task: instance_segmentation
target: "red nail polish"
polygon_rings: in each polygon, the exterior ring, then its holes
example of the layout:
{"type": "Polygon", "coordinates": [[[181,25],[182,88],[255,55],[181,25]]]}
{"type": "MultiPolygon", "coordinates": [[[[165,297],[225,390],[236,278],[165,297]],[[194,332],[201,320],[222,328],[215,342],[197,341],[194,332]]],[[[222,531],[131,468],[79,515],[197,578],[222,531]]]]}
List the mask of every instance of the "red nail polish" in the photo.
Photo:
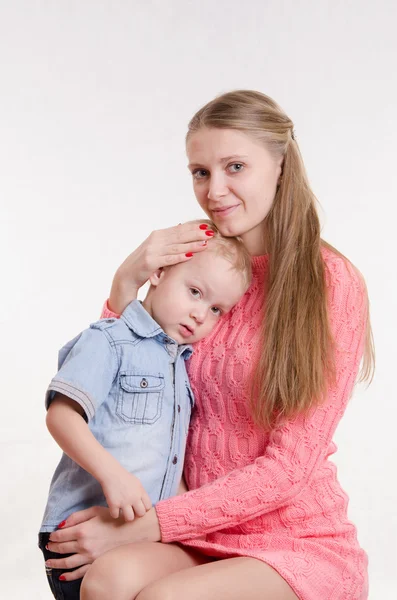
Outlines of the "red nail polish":
{"type": "Polygon", "coordinates": [[[60,575],[59,578],[59,580],[64,581],[66,581],[66,577],[64,575],[60,575]]]}
{"type": "Polygon", "coordinates": [[[205,234],[208,236],[212,236],[211,237],[214,235],[214,231],[210,230],[206,231],[205,230],[205,234]]]}
{"type": "Polygon", "coordinates": [[[57,527],[59,528],[63,528],[65,526],[66,522],[66,520],[64,520],[60,523],[59,523],[57,527]]]}
{"type": "Polygon", "coordinates": [[[184,255],[189,258],[193,256],[193,253],[191,252],[187,253],[184,255]]]}
{"type": "Polygon", "coordinates": [[[204,224],[202,224],[198,227],[202,230],[204,230],[208,229],[208,225],[204,224]]]}

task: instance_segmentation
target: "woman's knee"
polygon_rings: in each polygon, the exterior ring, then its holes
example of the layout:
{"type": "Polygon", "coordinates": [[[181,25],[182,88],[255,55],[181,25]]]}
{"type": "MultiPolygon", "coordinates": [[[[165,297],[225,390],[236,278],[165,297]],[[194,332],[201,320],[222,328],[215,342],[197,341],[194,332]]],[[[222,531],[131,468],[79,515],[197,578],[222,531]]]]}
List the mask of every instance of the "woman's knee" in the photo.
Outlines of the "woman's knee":
{"type": "Polygon", "coordinates": [[[174,600],[177,598],[169,588],[167,591],[167,586],[162,585],[162,582],[158,583],[159,584],[150,585],[143,589],[135,598],[135,600],[174,600]]]}
{"type": "Polygon", "coordinates": [[[132,555],[127,564],[119,549],[109,552],[100,557],[94,562],[84,577],[81,588],[80,596],[80,600],[107,600],[110,598],[114,598],[118,600],[131,600],[143,588],[139,584],[139,569],[135,563],[132,555]]]}

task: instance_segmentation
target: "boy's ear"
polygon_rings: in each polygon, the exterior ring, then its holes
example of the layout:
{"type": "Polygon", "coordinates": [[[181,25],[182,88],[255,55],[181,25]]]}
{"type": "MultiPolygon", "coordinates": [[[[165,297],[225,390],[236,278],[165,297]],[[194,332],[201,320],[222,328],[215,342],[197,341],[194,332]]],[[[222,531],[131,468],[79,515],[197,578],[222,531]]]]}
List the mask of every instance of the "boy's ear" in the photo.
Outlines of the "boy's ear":
{"type": "Polygon", "coordinates": [[[163,268],[159,268],[150,276],[149,280],[151,285],[157,287],[162,279],[165,273],[165,271],[163,268]]]}

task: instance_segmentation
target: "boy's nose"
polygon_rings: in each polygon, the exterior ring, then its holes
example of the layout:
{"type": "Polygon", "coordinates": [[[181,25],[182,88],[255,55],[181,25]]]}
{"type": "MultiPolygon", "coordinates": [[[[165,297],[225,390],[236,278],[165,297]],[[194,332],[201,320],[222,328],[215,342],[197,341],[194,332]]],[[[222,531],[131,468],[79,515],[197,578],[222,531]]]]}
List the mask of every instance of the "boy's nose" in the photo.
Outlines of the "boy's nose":
{"type": "Polygon", "coordinates": [[[205,321],[207,310],[205,307],[196,307],[191,311],[191,316],[197,323],[201,324],[205,321]]]}

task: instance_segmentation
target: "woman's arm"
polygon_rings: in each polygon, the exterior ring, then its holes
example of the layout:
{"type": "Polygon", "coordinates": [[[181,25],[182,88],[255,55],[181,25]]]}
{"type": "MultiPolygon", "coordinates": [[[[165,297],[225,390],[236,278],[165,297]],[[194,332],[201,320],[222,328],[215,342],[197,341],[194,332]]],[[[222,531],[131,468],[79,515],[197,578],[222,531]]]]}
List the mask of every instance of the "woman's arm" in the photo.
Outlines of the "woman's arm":
{"type": "Polygon", "coordinates": [[[329,280],[328,288],[331,324],[335,341],[336,381],[329,389],[326,400],[306,415],[299,415],[277,427],[271,432],[269,442],[264,455],[257,458],[254,463],[233,471],[209,484],[180,496],[161,501],[156,506],[162,542],[174,542],[197,537],[251,520],[258,516],[278,509],[290,503],[310,481],[318,466],[326,459],[334,433],[351,395],[363,353],[368,309],[365,285],[359,274],[342,258],[334,258],[329,266],[329,280]]]}
{"type": "Polygon", "coordinates": [[[72,555],[64,558],[47,560],[46,565],[51,568],[75,570],[63,574],[66,581],[72,581],[83,577],[92,562],[107,551],[122,545],[134,542],[148,541],[155,542],[160,541],[160,530],[155,510],[151,508],[144,516],[132,522],[126,523],[121,518],[117,519],[111,518],[108,508],[98,506],[74,513],[68,518],[63,528],[51,533],[48,549],[55,553],[72,555]]]}
{"type": "Polygon", "coordinates": [[[188,253],[195,253],[205,250],[208,239],[205,232],[208,226],[195,223],[188,223],[152,232],[146,240],[133,252],[127,258],[118,269],[114,277],[107,307],[114,313],[121,314],[128,304],[137,297],[138,290],[157,269],[189,260],[188,253]]]}
{"type": "MultiPolygon", "coordinates": [[[[83,577],[92,562],[106,551],[124,544],[143,541],[161,542],[160,528],[155,508],[151,508],[143,517],[131,523],[123,523],[121,519],[111,519],[108,508],[103,507],[93,507],[74,513],[67,518],[61,528],[51,534],[48,548],[53,552],[61,554],[74,553],[69,557],[47,561],[49,567],[61,569],[76,569],[63,575],[70,581],[83,577]]],[[[187,492],[187,487],[183,477],[178,490],[178,495],[187,492]]]]}

